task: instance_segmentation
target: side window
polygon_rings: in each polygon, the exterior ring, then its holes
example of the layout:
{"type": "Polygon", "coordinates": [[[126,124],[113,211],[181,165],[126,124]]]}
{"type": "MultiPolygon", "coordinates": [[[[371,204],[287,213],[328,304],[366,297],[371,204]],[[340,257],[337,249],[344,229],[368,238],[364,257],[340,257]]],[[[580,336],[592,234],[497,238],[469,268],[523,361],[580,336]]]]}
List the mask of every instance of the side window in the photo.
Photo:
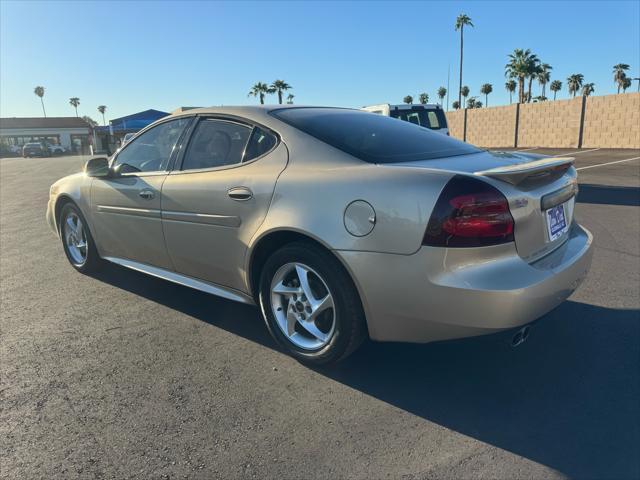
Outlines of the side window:
{"type": "Polygon", "coordinates": [[[438,117],[434,111],[428,111],[429,128],[433,129],[437,129],[441,128],[438,117]]]}
{"type": "Polygon", "coordinates": [[[122,172],[148,172],[165,170],[167,166],[174,148],[183,130],[187,126],[191,119],[191,117],[169,121],[161,124],[147,131],[130,142],[116,157],[114,162],[114,166],[123,165],[122,172]]]}
{"type": "Polygon", "coordinates": [[[213,168],[240,163],[246,146],[252,131],[250,127],[226,121],[213,119],[204,119],[198,124],[190,142],[183,163],[182,170],[213,168]]]}
{"type": "Polygon", "coordinates": [[[248,144],[243,158],[243,162],[247,162],[264,154],[271,150],[276,145],[277,141],[275,136],[258,127],[255,127],[248,144]]]}

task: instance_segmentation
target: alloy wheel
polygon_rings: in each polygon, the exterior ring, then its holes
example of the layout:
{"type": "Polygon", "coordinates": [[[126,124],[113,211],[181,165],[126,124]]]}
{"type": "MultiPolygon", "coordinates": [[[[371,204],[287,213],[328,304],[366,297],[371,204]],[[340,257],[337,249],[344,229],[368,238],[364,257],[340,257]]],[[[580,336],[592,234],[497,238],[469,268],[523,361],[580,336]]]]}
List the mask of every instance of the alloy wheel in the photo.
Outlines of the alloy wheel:
{"type": "Polygon", "coordinates": [[[317,350],[322,348],[330,342],[335,331],[336,319],[336,311],[333,297],[326,283],[316,271],[306,265],[293,261],[282,266],[276,271],[271,283],[271,304],[277,325],[288,340],[299,348],[307,350],[317,350]]]}

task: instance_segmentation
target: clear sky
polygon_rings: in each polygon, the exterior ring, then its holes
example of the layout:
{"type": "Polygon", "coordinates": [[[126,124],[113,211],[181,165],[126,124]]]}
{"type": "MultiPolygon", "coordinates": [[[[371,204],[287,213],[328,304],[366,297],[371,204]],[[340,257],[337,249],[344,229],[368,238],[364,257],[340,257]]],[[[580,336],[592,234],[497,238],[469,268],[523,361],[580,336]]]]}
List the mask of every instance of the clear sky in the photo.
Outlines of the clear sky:
{"type": "MultiPolygon", "coordinates": [[[[149,108],[170,111],[179,106],[235,105],[259,102],[246,96],[253,83],[283,79],[292,85],[296,103],[350,106],[402,101],[404,95],[427,92],[434,101],[438,86],[446,86],[449,65],[451,73],[451,102],[458,85],[459,35],[454,29],[455,18],[462,11],[471,17],[476,27],[465,30],[464,82],[478,97],[481,83],[493,83],[489,105],[508,103],[504,73],[507,56],[514,48],[529,48],[553,67],[552,78],[565,82],[568,74],[583,73],[586,82],[595,82],[597,95],[615,93],[611,67],[617,63],[629,63],[632,77],[640,77],[640,1],[439,2],[138,2],[16,2],[0,0],[0,116],[41,116],[40,102],[32,91],[37,84],[46,87],[45,102],[48,116],[69,116],[75,114],[67,99],[80,97],[79,115],[88,115],[102,122],[96,106],[108,105],[107,120],[149,108]]],[[[268,102],[278,102],[272,95],[268,102]]]]}

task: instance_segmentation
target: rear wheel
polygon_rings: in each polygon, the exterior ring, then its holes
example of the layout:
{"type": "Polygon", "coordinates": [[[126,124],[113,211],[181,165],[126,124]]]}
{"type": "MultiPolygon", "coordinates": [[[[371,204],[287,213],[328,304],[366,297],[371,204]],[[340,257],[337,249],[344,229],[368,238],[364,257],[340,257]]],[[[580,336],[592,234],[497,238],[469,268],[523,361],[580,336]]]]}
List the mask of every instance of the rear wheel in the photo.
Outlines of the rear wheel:
{"type": "Polygon", "coordinates": [[[101,265],[102,261],[97,252],[96,247],[85,220],[77,206],[72,203],[67,203],[62,209],[59,220],[60,230],[60,235],[65,253],[72,266],[77,270],[83,273],[90,273],[98,269],[101,265]]]}
{"type": "Polygon", "coordinates": [[[270,333],[292,356],[305,363],[319,365],[336,362],[346,357],[361,344],[366,335],[365,318],[357,291],[344,268],[330,253],[312,244],[294,243],[277,250],[267,261],[261,274],[259,298],[261,309],[270,333]]]}

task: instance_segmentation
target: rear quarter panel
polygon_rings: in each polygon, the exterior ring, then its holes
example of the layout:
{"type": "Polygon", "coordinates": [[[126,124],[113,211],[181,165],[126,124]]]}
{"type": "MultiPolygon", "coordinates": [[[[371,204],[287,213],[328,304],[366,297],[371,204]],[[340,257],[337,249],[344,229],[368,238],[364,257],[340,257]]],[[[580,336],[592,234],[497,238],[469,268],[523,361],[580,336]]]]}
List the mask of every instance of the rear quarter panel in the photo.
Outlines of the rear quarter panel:
{"type": "Polygon", "coordinates": [[[431,172],[424,169],[368,164],[325,144],[303,133],[293,138],[285,139],[290,151],[290,163],[278,179],[271,206],[264,222],[253,237],[252,245],[269,232],[277,230],[292,230],[307,234],[334,250],[350,250],[380,252],[409,255],[418,250],[433,207],[443,187],[451,176],[448,172],[431,172]],[[360,237],[350,234],[345,228],[344,215],[346,207],[355,200],[364,200],[374,208],[376,216],[374,228],[368,235],[360,237]]]}

